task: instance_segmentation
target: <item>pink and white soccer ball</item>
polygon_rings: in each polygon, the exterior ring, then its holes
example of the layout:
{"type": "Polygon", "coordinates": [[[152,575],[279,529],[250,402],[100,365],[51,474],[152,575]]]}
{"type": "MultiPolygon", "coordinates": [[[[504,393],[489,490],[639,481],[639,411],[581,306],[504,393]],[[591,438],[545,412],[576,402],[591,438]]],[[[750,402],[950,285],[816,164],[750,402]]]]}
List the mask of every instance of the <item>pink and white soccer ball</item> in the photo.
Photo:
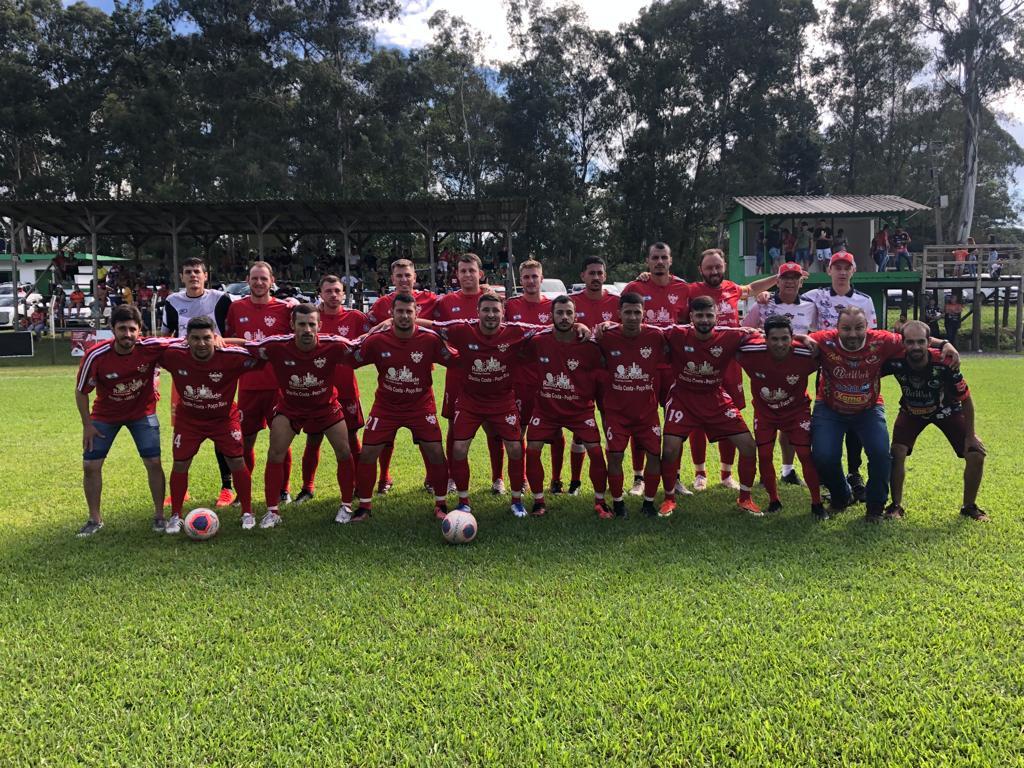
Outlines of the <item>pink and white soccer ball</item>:
{"type": "Polygon", "coordinates": [[[189,512],[184,521],[185,532],[192,540],[205,540],[213,537],[219,529],[219,518],[213,510],[206,508],[196,508],[189,512]]]}
{"type": "Polygon", "coordinates": [[[478,528],[476,519],[472,513],[464,510],[453,510],[447,514],[441,523],[441,530],[444,537],[451,544],[463,544],[471,542],[477,535],[478,528]]]}

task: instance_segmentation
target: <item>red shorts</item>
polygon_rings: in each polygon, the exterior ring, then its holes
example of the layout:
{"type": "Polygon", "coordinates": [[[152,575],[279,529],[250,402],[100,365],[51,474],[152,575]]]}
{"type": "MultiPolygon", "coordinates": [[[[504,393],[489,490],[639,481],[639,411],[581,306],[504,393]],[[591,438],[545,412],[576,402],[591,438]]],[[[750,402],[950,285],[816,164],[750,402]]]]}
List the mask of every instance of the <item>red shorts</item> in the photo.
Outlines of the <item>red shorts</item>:
{"type": "Polygon", "coordinates": [[[279,397],[279,390],[261,389],[238,389],[238,408],[240,412],[243,432],[246,436],[252,435],[267,427],[272,419],[279,397]]]}
{"type": "Polygon", "coordinates": [[[345,417],[347,427],[350,434],[354,433],[363,427],[365,423],[360,400],[358,399],[345,399],[340,401],[345,417]]]}
{"type": "Polygon", "coordinates": [[[325,432],[339,422],[345,421],[345,415],[340,403],[336,400],[319,410],[299,412],[292,412],[280,407],[274,413],[274,418],[280,415],[288,419],[292,431],[297,434],[304,431],[308,434],[319,434],[325,432]]]}
{"type": "Polygon", "coordinates": [[[363,445],[392,444],[399,429],[406,428],[411,432],[414,443],[441,442],[442,436],[436,412],[432,409],[428,412],[395,414],[394,412],[378,413],[372,410],[363,433],[363,445]]]}
{"type": "Polygon", "coordinates": [[[174,461],[186,461],[194,457],[204,440],[211,440],[217,450],[229,458],[241,457],[243,453],[242,431],[240,419],[236,416],[198,423],[187,419],[179,419],[173,435],[172,446],[172,456],[174,461]]]}
{"type": "Polygon", "coordinates": [[[455,405],[461,390],[461,382],[455,381],[456,382],[446,383],[442,404],[441,416],[448,420],[454,419],[455,405]]]}
{"type": "Polygon", "coordinates": [[[736,361],[732,360],[727,367],[723,376],[723,387],[732,400],[735,407],[739,410],[744,409],[746,404],[742,373],[742,369],[736,361]]]}
{"type": "Polygon", "coordinates": [[[595,404],[598,411],[603,414],[604,412],[604,399],[611,386],[611,375],[607,370],[601,369],[595,373],[594,380],[595,387],[594,396],[595,404]]]}
{"type": "Polygon", "coordinates": [[[519,411],[521,425],[529,424],[535,409],[536,401],[539,394],[539,386],[524,386],[515,388],[515,393],[516,405],[519,411]]]}
{"type": "Polygon", "coordinates": [[[532,417],[528,427],[527,442],[552,442],[561,437],[562,429],[568,429],[579,442],[600,444],[600,434],[597,427],[597,423],[592,412],[589,416],[583,415],[574,419],[560,418],[548,418],[540,413],[535,413],[532,417]]]}
{"type": "Polygon", "coordinates": [[[661,449],[661,429],[657,413],[645,419],[636,420],[628,418],[625,414],[618,414],[606,411],[603,415],[603,422],[607,444],[607,452],[612,453],[624,453],[631,437],[635,446],[653,455],[660,455],[661,449]]]}
{"type": "Polygon", "coordinates": [[[520,415],[518,409],[514,406],[505,412],[496,414],[485,414],[465,408],[460,404],[454,411],[454,418],[451,424],[452,439],[458,441],[472,440],[481,426],[490,425],[494,434],[504,441],[519,442],[522,436],[521,429],[520,415]]]}
{"type": "Polygon", "coordinates": [[[796,446],[811,446],[811,416],[809,406],[799,411],[788,411],[777,413],[771,411],[761,412],[755,406],[754,427],[754,435],[757,445],[762,445],[774,442],[777,432],[786,435],[791,445],[796,446]]]}
{"type": "Polygon", "coordinates": [[[718,393],[703,394],[687,392],[680,398],[678,391],[673,392],[666,406],[664,434],[679,437],[686,438],[691,432],[699,430],[704,432],[711,443],[722,439],[749,431],[740,411],[726,393],[719,389],[718,393]]]}
{"type": "Polygon", "coordinates": [[[964,458],[963,449],[968,436],[966,420],[962,413],[955,413],[940,419],[932,420],[920,418],[906,413],[900,410],[894,424],[891,443],[905,446],[907,450],[907,456],[911,454],[918,436],[929,424],[933,424],[943,432],[954,451],[959,458],[964,458]]]}

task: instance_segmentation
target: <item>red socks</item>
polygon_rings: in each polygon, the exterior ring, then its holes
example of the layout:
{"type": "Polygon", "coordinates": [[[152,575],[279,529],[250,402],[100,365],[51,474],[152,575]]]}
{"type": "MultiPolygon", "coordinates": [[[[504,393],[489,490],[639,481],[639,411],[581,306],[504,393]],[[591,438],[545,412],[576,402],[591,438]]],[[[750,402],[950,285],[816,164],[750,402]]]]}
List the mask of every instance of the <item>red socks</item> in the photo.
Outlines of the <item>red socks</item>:
{"type": "Polygon", "coordinates": [[[587,450],[590,460],[590,468],[589,475],[596,495],[601,496],[605,493],[607,484],[607,468],[603,451],[600,445],[596,445],[587,450]]]}
{"type": "Polygon", "coordinates": [[[292,465],[292,451],[290,446],[287,451],[286,455],[282,464],[282,478],[281,489],[284,491],[290,491],[290,481],[292,465]]]}
{"type": "Polygon", "coordinates": [[[719,441],[719,451],[721,466],[721,476],[723,480],[730,475],[732,470],[731,468],[735,461],[737,451],[735,446],[729,439],[719,441]]]}
{"type": "Polygon", "coordinates": [[[821,503],[820,489],[820,480],[811,453],[811,446],[794,446],[797,455],[802,467],[806,484],[810,493],[812,503],[817,504],[821,503]]]}
{"type": "Polygon", "coordinates": [[[320,458],[320,443],[307,439],[302,459],[302,489],[312,493],[315,485],[315,478],[320,458]]]}
{"type": "Polygon", "coordinates": [[[700,430],[694,430],[688,437],[692,461],[697,467],[706,464],[707,442],[706,434],[700,430]]]}
{"type": "Polygon", "coordinates": [[[390,470],[390,466],[394,448],[393,444],[385,447],[382,451],[379,458],[380,476],[382,479],[391,480],[390,470]]]}
{"type": "Polygon", "coordinates": [[[644,486],[644,498],[648,500],[653,500],[656,495],[658,486],[662,475],[646,472],[643,476],[644,486]]]}
{"type": "Polygon", "coordinates": [[[562,475],[564,464],[565,441],[564,436],[560,433],[557,438],[550,443],[551,451],[551,457],[552,477],[556,480],[560,480],[562,475]]]}
{"type": "Polygon", "coordinates": [[[371,505],[377,468],[376,462],[368,463],[359,462],[356,466],[356,484],[360,507],[369,509],[371,505]]]}
{"type": "Polygon", "coordinates": [[[247,468],[251,474],[253,472],[255,464],[255,445],[244,448],[244,460],[247,468]]]}
{"type": "Polygon", "coordinates": [[[751,489],[754,484],[756,473],[756,456],[740,456],[739,458],[739,483],[741,488],[740,493],[740,500],[751,499],[751,489]]]}
{"type": "Polygon", "coordinates": [[[449,471],[448,464],[443,461],[437,464],[431,464],[428,462],[426,466],[428,480],[431,486],[434,490],[435,497],[435,501],[446,501],[449,478],[449,471]]]}
{"type": "Polygon", "coordinates": [[[677,481],[680,463],[679,457],[672,461],[668,461],[662,456],[661,467],[662,472],[661,476],[666,500],[674,498],[676,481],[677,481]]]}
{"type": "Polygon", "coordinates": [[[283,480],[283,463],[268,461],[265,468],[264,482],[265,488],[265,499],[268,509],[272,508],[276,509],[280,502],[280,497],[283,480]]]}
{"type": "Polygon", "coordinates": [[[248,468],[243,467],[232,471],[232,479],[233,483],[241,509],[242,514],[252,513],[252,485],[251,474],[248,468]]]}
{"type": "Polygon", "coordinates": [[[487,435],[487,443],[491,467],[491,473],[492,483],[502,478],[503,474],[504,448],[503,441],[498,436],[487,435]]]}
{"type": "Polygon", "coordinates": [[[769,495],[770,501],[778,501],[778,494],[777,477],[774,465],[774,442],[758,445],[758,456],[760,467],[760,475],[761,481],[769,495]]]}
{"type": "Polygon", "coordinates": [[[576,445],[570,446],[570,482],[581,482],[582,470],[584,459],[586,452],[577,450],[576,445]]]}
{"type": "Polygon", "coordinates": [[[635,440],[631,439],[631,448],[632,464],[634,476],[642,475],[644,470],[646,454],[642,447],[638,446],[635,440]]]}
{"type": "Polygon", "coordinates": [[[514,459],[510,456],[508,460],[508,468],[510,487],[511,493],[521,493],[525,485],[525,456],[521,454],[518,459],[514,459]]]}
{"type": "Polygon", "coordinates": [[[172,515],[179,515],[180,517],[184,500],[188,485],[188,472],[176,472],[172,470],[169,481],[170,488],[172,515]]]}
{"type": "Polygon", "coordinates": [[[610,469],[607,476],[608,484],[608,492],[614,500],[619,500],[623,497],[624,477],[621,470],[615,475],[610,469]]]}
{"type": "MultiPolygon", "coordinates": [[[[452,458],[450,461],[450,470],[451,478],[454,482],[459,495],[460,500],[468,498],[468,492],[470,481],[470,467],[468,459],[456,459],[452,458]]],[[[435,494],[440,495],[441,491],[435,490],[435,494]]]]}
{"type": "Polygon", "coordinates": [[[541,458],[541,449],[527,449],[526,454],[526,475],[529,481],[530,488],[534,497],[543,497],[544,491],[544,470],[541,458]]]}

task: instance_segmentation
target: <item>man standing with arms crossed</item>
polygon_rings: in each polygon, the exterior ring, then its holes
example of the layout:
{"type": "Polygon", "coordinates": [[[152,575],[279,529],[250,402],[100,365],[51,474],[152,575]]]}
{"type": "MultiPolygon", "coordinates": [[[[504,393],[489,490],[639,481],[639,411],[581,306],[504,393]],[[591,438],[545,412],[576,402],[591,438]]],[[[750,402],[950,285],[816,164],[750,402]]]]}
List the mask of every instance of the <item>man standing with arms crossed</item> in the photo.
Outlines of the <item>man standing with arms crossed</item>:
{"type": "Polygon", "coordinates": [[[960,514],[982,523],[991,519],[976,503],[982,477],[986,452],[983,444],[976,434],[974,405],[966,382],[958,369],[944,362],[937,351],[929,349],[929,330],[927,324],[912,319],[904,326],[903,339],[905,358],[888,360],[882,367],[882,375],[893,375],[900,384],[902,396],[892,435],[891,501],[884,513],[885,518],[898,519],[905,515],[902,500],[907,457],[911,454],[918,435],[931,424],[942,430],[956,455],[965,461],[963,499],[960,514]]]}

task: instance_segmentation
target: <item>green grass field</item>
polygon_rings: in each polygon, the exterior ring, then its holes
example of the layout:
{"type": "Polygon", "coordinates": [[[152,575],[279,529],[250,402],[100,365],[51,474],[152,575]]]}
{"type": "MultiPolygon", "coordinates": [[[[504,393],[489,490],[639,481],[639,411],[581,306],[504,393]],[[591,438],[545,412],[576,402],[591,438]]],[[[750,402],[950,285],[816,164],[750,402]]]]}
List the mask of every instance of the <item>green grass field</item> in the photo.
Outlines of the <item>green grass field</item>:
{"type": "MultiPolygon", "coordinates": [[[[724,489],[685,499],[682,511],[666,520],[631,518],[598,522],[587,498],[550,498],[548,519],[514,520],[504,503],[482,492],[488,481],[483,439],[474,446],[475,506],[482,533],[472,546],[448,547],[430,515],[419,456],[403,436],[396,453],[397,487],[366,525],[335,526],[331,521],[337,502],[331,457],[321,462],[319,502],[288,513],[285,528],[242,533],[232,512],[223,516],[221,534],[207,544],[151,533],[145,478],[128,435],[122,433],[107,463],[104,504],[107,527],[89,540],[72,535],[85,520],[72,367],[21,365],[0,368],[0,580],[0,765],[238,766],[317,765],[807,765],[1024,766],[1024,530],[1016,503],[1024,490],[1019,459],[1024,428],[1020,359],[968,358],[964,364],[990,455],[980,501],[994,518],[987,526],[958,517],[961,466],[936,430],[925,433],[910,461],[905,520],[869,528],[854,511],[820,525],[811,521],[805,491],[784,487],[782,515],[758,520],[739,512],[724,489]]],[[[198,502],[210,503],[217,488],[209,444],[195,461],[191,489],[198,502]]],[[[161,406],[166,467],[170,454],[165,399],[161,406]]]]}

